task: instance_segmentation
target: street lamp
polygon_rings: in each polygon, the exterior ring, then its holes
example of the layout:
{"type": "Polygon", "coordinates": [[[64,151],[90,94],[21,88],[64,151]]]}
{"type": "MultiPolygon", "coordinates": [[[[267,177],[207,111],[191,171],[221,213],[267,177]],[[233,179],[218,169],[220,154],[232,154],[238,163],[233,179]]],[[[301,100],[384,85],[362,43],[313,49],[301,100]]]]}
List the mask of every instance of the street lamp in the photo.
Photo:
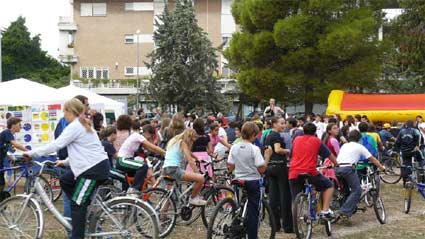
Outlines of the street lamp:
{"type": "Polygon", "coordinates": [[[140,57],[140,43],[139,39],[140,31],[138,28],[136,32],[137,38],[136,36],[137,44],[137,68],[136,73],[137,77],[137,81],[136,88],[137,86],[136,101],[136,110],[138,110],[140,108],[139,105],[140,104],[139,100],[139,81],[140,81],[139,77],[139,73],[140,57]]]}

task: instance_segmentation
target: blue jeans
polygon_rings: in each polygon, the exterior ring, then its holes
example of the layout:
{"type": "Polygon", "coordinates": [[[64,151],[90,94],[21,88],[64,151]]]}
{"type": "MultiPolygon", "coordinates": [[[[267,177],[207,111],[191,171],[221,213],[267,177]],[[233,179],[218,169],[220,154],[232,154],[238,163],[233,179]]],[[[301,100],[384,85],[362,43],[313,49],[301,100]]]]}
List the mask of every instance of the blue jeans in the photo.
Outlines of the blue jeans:
{"type": "MultiPolygon", "coordinates": [[[[67,218],[70,224],[71,222],[71,203],[69,199],[66,194],[66,193],[63,192],[62,194],[63,204],[64,211],[63,212],[63,216],[67,218]]],[[[71,168],[61,168],[60,170],[60,174],[63,174],[67,172],[71,168]]],[[[72,238],[72,231],[67,231],[67,238],[70,239],[72,238]]]]}
{"type": "Polygon", "coordinates": [[[250,181],[245,181],[245,185],[247,192],[248,199],[247,212],[247,229],[248,239],[257,239],[258,237],[259,215],[259,210],[261,194],[260,189],[260,181],[258,180],[254,180],[250,181]]]}
{"type": "Polygon", "coordinates": [[[356,209],[361,197],[362,189],[360,185],[360,182],[359,177],[356,172],[352,167],[340,167],[335,169],[336,173],[338,176],[338,178],[343,178],[345,181],[345,187],[349,187],[350,189],[350,193],[344,204],[342,206],[339,211],[343,214],[349,216],[353,214],[356,209]]]}

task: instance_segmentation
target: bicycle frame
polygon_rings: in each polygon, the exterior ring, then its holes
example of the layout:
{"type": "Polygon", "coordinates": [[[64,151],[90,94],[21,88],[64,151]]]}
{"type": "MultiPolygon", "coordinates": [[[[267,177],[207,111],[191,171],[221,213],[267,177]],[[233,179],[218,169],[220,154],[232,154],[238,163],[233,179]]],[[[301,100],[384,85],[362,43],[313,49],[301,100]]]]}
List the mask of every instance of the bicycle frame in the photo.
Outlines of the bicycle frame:
{"type": "Polygon", "coordinates": [[[411,169],[414,167],[408,166],[405,168],[411,170],[411,172],[409,176],[409,181],[410,181],[416,186],[418,191],[425,200],[425,183],[421,183],[417,181],[414,175],[414,171],[411,169]]]}
{"type": "Polygon", "coordinates": [[[24,164],[23,165],[15,166],[7,168],[0,169],[0,172],[13,171],[11,170],[23,169],[20,175],[15,180],[8,188],[6,191],[9,193],[13,190],[19,181],[22,177],[27,177],[31,179],[35,178],[34,177],[34,174],[28,169],[28,165],[24,164]]]}

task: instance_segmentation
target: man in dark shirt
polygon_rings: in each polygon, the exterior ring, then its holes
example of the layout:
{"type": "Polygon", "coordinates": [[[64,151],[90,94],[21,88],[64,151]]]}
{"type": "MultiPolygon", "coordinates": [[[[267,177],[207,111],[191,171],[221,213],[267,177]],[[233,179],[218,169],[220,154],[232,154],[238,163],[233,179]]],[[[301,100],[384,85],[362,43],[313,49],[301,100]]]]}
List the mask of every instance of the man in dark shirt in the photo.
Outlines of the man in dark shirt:
{"type": "MultiPolygon", "coordinates": [[[[0,168],[4,168],[4,159],[7,155],[8,150],[13,146],[18,149],[22,151],[28,151],[25,147],[15,141],[14,134],[20,132],[21,126],[21,119],[12,117],[8,119],[7,124],[7,129],[3,130],[0,134],[0,168]]],[[[0,172],[0,191],[3,191],[5,185],[4,172],[0,172]]]]}

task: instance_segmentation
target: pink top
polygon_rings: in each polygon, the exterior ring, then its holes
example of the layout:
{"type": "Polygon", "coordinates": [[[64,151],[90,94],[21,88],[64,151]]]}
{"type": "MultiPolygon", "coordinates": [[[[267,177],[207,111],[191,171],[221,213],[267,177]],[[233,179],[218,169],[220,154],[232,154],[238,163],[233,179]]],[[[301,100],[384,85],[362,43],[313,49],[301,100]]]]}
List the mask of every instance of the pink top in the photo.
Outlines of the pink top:
{"type": "Polygon", "coordinates": [[[136,133],[133,133],[125,140],[120,149],[118,153],[118,157],[126,158],[130,158],[134,157],[134,154],[138,149],[141,143],[142,143],[147,140],[145,138],[145,137],[140,134],[135,132],[136,133]]]}
{"type": "Polygon", "coordinates": [[[130,131],[128,130],[117,130],[116,138],[114,142],[113,141],[113,145],[116,151],[119,152],[120,149],[125,140],[129,137],[130,133],[130,131]]]}
{"type": "Polygon", "coordinates": [[[214,151],[215,146],[223,139],[219,136],[218,135],[214,137],[210,135],[209,134],[210,140],[210,142],[213,149],[214,151]]]}

